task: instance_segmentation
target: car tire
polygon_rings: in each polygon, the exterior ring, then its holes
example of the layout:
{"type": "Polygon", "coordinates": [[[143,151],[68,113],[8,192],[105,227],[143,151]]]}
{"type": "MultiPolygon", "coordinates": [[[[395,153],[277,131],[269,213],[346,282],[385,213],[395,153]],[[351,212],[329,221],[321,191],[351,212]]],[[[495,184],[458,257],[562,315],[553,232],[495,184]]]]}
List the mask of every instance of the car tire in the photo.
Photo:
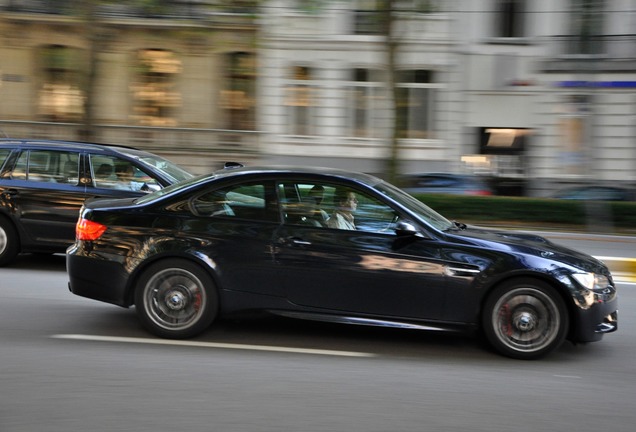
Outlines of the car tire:
{"type": "Polygon", "coordinates": [[[0,215],[0,266],[3,266],[13,261],[16,257],[19,251],[19,237],[14,227],[10,221],[4,217],[0,215]]]}
{"type": "Polygon", "coordinates": [[[482,316],[482,327],[486,338],[492,347],[499,353],[512,358],[530,360],[542,357],[559,347],[565,339],[569,328],[569,320],[567,308],[563,300],[551,286],[540,280],[529,278],[522,278],[510,281],[496,288],[489,296],[485,304],[482,316]]]}
{"type": "Polygon", "coordinates": [[[135,293],[135,306],[142,325],[150,332],[161,337],[175,339],[181,339],[193,337],[207,329],[216,317],[218,310],[218,294],[211,276],[195,263],[184,259],[170,259],[155,263],[146,269],[138,280],[135,293]]]}

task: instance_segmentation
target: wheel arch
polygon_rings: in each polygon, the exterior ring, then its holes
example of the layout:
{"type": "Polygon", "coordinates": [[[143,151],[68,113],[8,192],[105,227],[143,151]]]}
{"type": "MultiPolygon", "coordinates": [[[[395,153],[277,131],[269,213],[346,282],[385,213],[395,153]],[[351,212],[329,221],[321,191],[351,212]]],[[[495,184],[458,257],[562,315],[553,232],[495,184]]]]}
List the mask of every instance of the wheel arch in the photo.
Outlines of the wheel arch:
{"type": "Polygon", "coordinates": [[[215,262],[210,257],[194,252],[188,253],[167,253],[158,254],[150,258],[145,260],[138,266],[134,270],[129,278],[126,290],[126,304],[130,306],[134,304],[135,293],[140,277],[144,274],[147,269],[156,263],[173,259],[184,259],[197,265],[210,276],[219,293],[219,306],[221,301],[220,294],[220,288],[219,279],[215,269],[215,262]]]}
{"type": "Polygon", "coordinates": [[[568,314],[568,325],[569,323],[568,337],[571,335],[576,325],[576,319],[575,306],[572,300],[572,296],[567,286],[559,283],[548,275],[538,272],[521,272],[507,275],[495,281],[489,285],[481,299],[479,306],[479,310],[477,320],[480,329],[485,307],[485,305],[489,298],[496,289],[505,284],[508,284],[517,279],[534,279],[542,281],[552,288],[559,296],[564,303],[568,314]]]}
{"type": "Polygon", "coordinates": [[[21,244],[22,246],[23,233],[20,228],[20,227],[15,221],[8,213],[4,211],[0,211],[0,220],[4,220],[12,226],[12,227],[19,239],[19,250],[21,250],[22,249],[21,244]]]}
{"type": "Polygon", "coordinates": [[[14,249],[10,254],[8,259],[6,255],[2,260],[2,264],[1,265],[5,265],[12,261],[17,255],[21,253],[23,249],[22,245],[23,241],[23,235],[19,227],[11,217],[4,212],[0,212],[0,224],[4,224],[8,229],[12,230],[12,234],[14,235],[17,244],[13,245],[14,249]]]}

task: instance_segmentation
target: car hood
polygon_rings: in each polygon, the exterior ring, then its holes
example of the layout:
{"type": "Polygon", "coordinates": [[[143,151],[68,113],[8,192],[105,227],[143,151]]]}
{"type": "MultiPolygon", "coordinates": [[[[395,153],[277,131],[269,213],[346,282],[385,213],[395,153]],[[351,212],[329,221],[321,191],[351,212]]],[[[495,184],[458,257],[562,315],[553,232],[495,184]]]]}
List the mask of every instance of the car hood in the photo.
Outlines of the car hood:
{"type": "Polygon", "coordinates": [[[607,273],[607,268],[603,263],[590,255],[556,244],[542,236],[529,233],[492,229],[473,226],[467,226],[463,229],[459,229],[448,234],[458,240],[493,250],[497,250],[515,254],[522,254],[531,255],[560,262],[586,271],[601,273],[607,273]]]}

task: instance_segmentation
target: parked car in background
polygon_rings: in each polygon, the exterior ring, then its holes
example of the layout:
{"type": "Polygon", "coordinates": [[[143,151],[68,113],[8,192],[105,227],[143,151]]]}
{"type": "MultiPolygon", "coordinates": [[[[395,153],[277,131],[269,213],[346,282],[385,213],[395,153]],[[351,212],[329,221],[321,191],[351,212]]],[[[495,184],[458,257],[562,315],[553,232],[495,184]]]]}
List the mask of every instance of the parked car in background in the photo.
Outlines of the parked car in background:
{"type": "Polygon", "coordinates": [[[431,193],[448,194],[475,195],[492,195],[493,191],[485,178],[474,175],[445,173],[421,173],[419,174],[408,174],[401,177],[400,182],[406,192],[413,194],[427,194],[431,193]]]}
{"type": "Polygon", "coordinates": [[[525,359],[539,358],[558,347],[566,339],[576,342],[596,341],[617,328],[617,294],[609,269],[595,258],[555,244],[537,235],[472,227],[450,221],[400,189],[369,175],[323,168],[242,168],[222,170],[183,182],[135,199],[87,199],[77,224],[76,242],[66,251],[69,288],[76,295],[135,309],[145,329],[163,338],[189,338],[203,332],[216,318],[247,311],[260,311],[294,318],[411,329],[482,331],[495,350],[510,357],[525,359]]]}
{"type": "Polygon", "coordinates": [[[557,199],[580,200],[611,201],[632,201],[636,200],[636,193],[633,191],[626,188],[607,186],[595,186],[584,186],[565,188],[554,193],[549,197],[557,199]]]}
{"type": "Polygon", "coordinates": [[[44,140],[1,139],[0,144],[0,266],[9,263],[21,252],[63,252],[73,241],[79,209],[87,197],[116,197],[139,196],[193,176],[172,162],[153,154],[127,147],[98,144],[44,140]]]}

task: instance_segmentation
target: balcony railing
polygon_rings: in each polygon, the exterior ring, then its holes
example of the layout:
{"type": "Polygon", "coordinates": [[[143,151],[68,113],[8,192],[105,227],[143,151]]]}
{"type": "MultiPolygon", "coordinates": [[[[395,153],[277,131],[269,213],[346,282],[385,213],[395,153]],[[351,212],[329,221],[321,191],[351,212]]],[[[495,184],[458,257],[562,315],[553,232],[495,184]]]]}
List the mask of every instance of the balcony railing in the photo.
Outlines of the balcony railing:
{"type": "Polygon", "coordinates": [[[556,58],[579,57],[600,57],[608,59],[632,59],[636,57],[636,34],[626,34],[624,35],[599,35],[588,37],[582,37],[575,35],[562,35],[549,37],[546,42],[549,50],[549,56],[556,58]]]}
{"type": "Polygon", "coordinates": [[[593,72],[608,71],[615,72],[636,70],[636,34],[627,34],[623,35],[599,35],[588,39],[570,35],[548,37],[543,42],[547,49],[545,59],[541,64],[541,69],[545,72],[593,72]]]}
{"type": "MultiPolygon", "coordinates": [[[[144,4],[140,2],[126,2],[106,4],[95,3],[97,16],[121,18],[127,17],[131,18],[180,19],[199,19],[218,14],[230,14],[253,15],[258,11],[256,0],[229,0],[223,3],[200,0],[174,0],[166,1],[148,2],[144,4]]],[[[62,15],[80,15],[85,8],[86,0],[7,0],[0,3],[0,12],[9,12],[33,14],[62,15]]]]}

